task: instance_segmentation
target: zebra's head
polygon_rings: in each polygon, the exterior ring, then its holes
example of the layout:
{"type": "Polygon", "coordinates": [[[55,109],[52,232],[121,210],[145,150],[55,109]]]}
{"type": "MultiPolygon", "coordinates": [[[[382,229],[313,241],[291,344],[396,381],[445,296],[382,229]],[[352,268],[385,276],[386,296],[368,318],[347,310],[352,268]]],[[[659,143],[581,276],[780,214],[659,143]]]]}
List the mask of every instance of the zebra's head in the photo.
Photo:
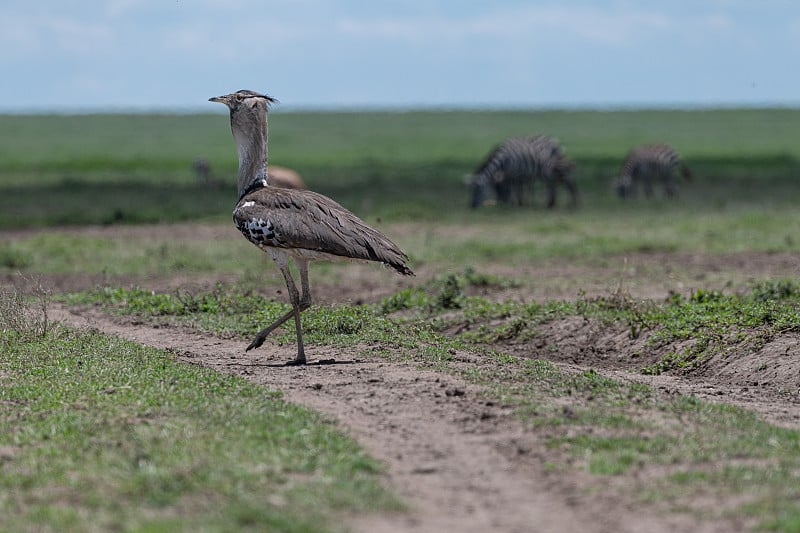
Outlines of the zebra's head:
{"type": "Polygon", "coordinates": [[[491,190],[491,185],[486,178],[479,174],[480,175],[471,175],[465,176],[465,180],[468,184],[470,188],[470,208],[476,208],[485,204],[489,198],[491,190]]]}
{"type": "Polygon", "coordinates": [[[619,197],[624,200],[630,196],[632,192],[632,177],[629,175],[622,175],[615,178],[612,183],[612,187],[619,197]]]}
{"type": "Polygon", "coordinates": [[[470,207],[475,208],[486,205],[493,205],[496,203],[509,203],[511,192],[510,185],[503,172],[499,171],[488,177],[485,173],[465,176],[465,180],[470,187],[470,207]]]}

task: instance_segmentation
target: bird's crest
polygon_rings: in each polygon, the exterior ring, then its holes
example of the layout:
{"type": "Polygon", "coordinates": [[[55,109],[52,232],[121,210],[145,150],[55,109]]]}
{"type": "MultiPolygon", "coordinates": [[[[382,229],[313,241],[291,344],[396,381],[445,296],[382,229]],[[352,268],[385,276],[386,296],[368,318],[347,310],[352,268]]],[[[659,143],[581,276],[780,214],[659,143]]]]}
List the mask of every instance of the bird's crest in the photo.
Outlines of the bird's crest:
{"type": "Polygon", "coordinates": [[[222,103],[227,105],[233,109],[243,102],[252,98],[259,98],[264,100],[268,106],[279,101],[276,98],[250,90],[237,90],[239,91],[222,96],[209,98],[209,101],[222,103]]]}

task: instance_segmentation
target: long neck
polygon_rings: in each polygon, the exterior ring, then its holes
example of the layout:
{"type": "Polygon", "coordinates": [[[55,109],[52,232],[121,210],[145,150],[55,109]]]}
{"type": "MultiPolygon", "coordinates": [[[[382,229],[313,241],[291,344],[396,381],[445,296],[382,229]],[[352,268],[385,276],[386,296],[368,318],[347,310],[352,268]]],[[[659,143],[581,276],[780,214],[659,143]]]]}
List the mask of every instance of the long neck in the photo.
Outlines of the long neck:
{"type": "Polygon", "coordinates": [[[240,127],[236,122],[232,122],[232,129],[237,146],[239,165],[237,185],[239,198],[256,181],[267,180],[268,150],[268,131],[266,113],[263,113],[263,124],[254,123],[250,122],[246,128],[240,127]]]}

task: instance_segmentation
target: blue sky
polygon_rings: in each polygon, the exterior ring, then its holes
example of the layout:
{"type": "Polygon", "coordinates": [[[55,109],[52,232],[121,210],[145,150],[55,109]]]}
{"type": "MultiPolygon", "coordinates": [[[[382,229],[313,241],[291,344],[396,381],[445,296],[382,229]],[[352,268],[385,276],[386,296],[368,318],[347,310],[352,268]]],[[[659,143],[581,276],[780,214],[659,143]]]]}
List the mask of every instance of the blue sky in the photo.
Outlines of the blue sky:
{"type": "Polygon", "coordinates": [[[794,0],[607,1],[545,2],[502,0],[423,1],[329,0],[265,1],[247,0],[47,0],[27,1],[0,0],[0,111],[209,110],[208,97],[247,87],[278,97],[284,108],[391,107],[566,107],[767,105],[800,106],[800,4],[794,0]]]}

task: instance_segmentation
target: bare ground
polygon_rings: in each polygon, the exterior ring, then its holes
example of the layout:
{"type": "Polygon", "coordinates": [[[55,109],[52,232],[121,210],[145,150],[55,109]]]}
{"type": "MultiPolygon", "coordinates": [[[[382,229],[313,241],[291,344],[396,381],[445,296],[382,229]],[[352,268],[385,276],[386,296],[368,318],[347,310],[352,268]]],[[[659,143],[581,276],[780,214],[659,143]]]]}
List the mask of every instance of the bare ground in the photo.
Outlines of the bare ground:
{"type": "MultiPolygon", "coordinates": [[[[358,531],[383,532],[416,531],[588,531],[747,531],[753,524],[702,514],[702,509],[716,509],[726,503],[711,495],[697,515],[637,502],[632,495],[648,482],[646,472],[633,479],[622,476],[609,481],[612,490],[598,490],[598,480],[578,470],[550,471],[543,465],[565,460],[546,445],[546,435],[522,426],[507,407],[486,398],[480,388],[448,374],[419,369],[413,363],[391,362],[380,356],[369,357],[369,346],[358,348],[357,355],[319,346],[309,348],[318,359],[333,358],[340,364],[297,368],[280,366],[293,357],[294,347],[268,343],[258,351],[244,353],[245,340],[223,339],[180,328],[146,326],[121,317],[111,317],[93,308],[73,309],[55,307],[53,317],[77,327],[90,327],[172,352],[183,361],[242,376],[284,393],[286,399],[324,413],[387,465],[387,483],[405,499],[411,510],[407,513],[350,517],[351,526],[358,531]]],[[[712,401],[731,403],[753,410],[774,423],[793,428],[800,427],[800,334],[788,333],[768,342],[756,355],[730,353],[708,362],[700,373],[680,376],[645,376],[634,371],[647,362],[631,356],[638,351],[624,331],[606,327],[574,316],[548,325],[538,340],[497,347],[525,357],[548,358],[568,372],[592,368],[618,380],[648,383],[662,394],[691,394],[712,401]]],[[[474,356],[458,354],[464,365],[487,364],[474,356]]]]}
{"type": "MultiPolygon", "coordinates": [[[[265,345],[260,351],[244,353],[241,340],[228,340],[175,328],[152,328],[105,316],[93,309],[78,311],[56,306],[52,317],[76,327],[89,327],[175,353],[178,359],[242,376],[284,393],[286,399],[326,414],[388,466],[387,483],[409,503],[409,513],[351,517],[351,526],[359,532],[452,531],[475,532],[582,531],[587,532],[684,531],[744,531],[747,525],[726,520],[708,521],[696,516],[653,509],[643,512],[620,491],[598,491],[586,473],[548,472],[543,466],[551,455],[542,436],[524,428],[512,415],[507,407],[486,399],[479,388],[447,374],[420,369],[411,363],[387,362],[383,357],[356,356],[317,346],[314,355],[321,359],[333,357],[341,364],[285,368],[281,364],[294,356],[294,346],[265,345]]],[[[658,386],[668,388],[676,386],[672,379],[663,378],[658,386]]]]}
{"type": "MultiPolygon", "coordinates": [[[[308,352],[319,359],[334,358],[342,364],[296,368],[279,366],[294,355],[294,347],[267,342],[261,349],[245,354],[246,341],[223,339],[179,328],[156,328],[105,315],[93,308],[73,309],[55,305],[51,316],[76,327],[89,327],[170,351],[182,360],[242,376],[284,393],[286,399],[324,413],[387,465],[387,483],[408,502],[409,513],[349,517],[353,530],[374,532],[483,531],[590,531],[745,531],[754,525],[648,505],[645,509],[630,494],[645,481],[619,477],[608,482],[613,490],[598,490],[597,479],[578,470],[554,471],[544,467],[556,452],[547,448],[544,436],[520,424],[506,406],[488,399],[479,388],[448,374],[419,369],[412,363],[390,362],[361,346],[357,355],[326,347],[311,347],[308,352]]],[[[548,358],[566,370],[595,369],[619,380],[645,382],[664,394],[682,393],[746,407],[783,426],[800,428],[800,334],[789,332],[769,342],[756,355],[728,353],[704,364],[702,371],[688,375],[645,376],[635,372],[649,361],[634,358],[636,352],[625,331],[603,328],[577,317],[547,325],[539,340],[497,347],[524,357],[548,358]]],[[[580,293],[605,296],[621,286],[636,298],[664,298],[671,292],[700,287],[742,291],[751,279],[800,276],[800,253],[746,253],[725,255],[641,253],[584,264],[566,265],[548,262],[532,265],[494,267],[490,272],[524,280],[522,287],[491,293],[492,298],[570,298],[580,293]]],[[[375,301],[406,283],[375,268],[349,264],[334,281],[313,286],[316,302],[375,301]]],[[[56,291],[83,289],[102,283],[142,286],[155,289],[204,288],[234,280],[221,276],[143,278],[131,276],[115,278],[79,275],[41,276],[26,281],[8,274],[0,283],[26,284],[40,283],[56,291]]],[[[465,365],[486,364],[465,355],[465,365]]],[[[158,229],[129,228],[122,231],[145,232],[158,229]]],[[[435,272],[417,272],[423,281],[435,272]]],[[[278,284],[264,290],[279,292],[278,284]]],[[[719,504],[710,496],[708,507],[719,504]]]]}

